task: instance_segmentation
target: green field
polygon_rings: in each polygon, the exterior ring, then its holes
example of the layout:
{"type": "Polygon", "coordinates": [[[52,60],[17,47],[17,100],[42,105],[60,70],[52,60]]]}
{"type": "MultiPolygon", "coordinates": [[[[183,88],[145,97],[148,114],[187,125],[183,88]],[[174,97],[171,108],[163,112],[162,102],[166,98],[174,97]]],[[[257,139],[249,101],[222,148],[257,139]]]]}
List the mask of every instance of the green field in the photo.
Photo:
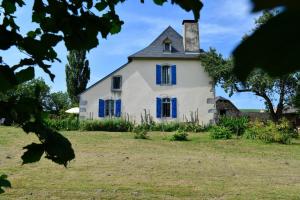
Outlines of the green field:
{"type": "Polygon", "coordinates": [[[48,160],[44,159],[35,164],[21,165],[22,147],[36,140],[34,135],[26,135],[20,129],[0,127],[0,172],[8,175],[13,187],[0,196],[0,199],[144,199],[211,199],[215,200],[222,199],[273,199],[300,199],[300,140],[294,140],[292,145],[269,144],[241,139],[234,139],[226,141],[212,141],[206,133],[190,134],[190,142],[172,142],[167,139],[170,135],[169,133],[150,133],[150,140],[135,140],[132,133],[80,132],[64,132],[63,134],[71,140],[76,153],[76,159],[70,163],[68,169],[57,165],[48,160]]]}

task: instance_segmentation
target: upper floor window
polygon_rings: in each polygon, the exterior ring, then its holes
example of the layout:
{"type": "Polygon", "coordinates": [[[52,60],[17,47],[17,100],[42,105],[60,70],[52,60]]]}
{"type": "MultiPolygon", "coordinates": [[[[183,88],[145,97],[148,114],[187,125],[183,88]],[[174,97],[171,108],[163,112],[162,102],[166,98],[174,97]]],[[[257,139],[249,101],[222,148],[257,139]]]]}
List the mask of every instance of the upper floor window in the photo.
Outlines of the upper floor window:
{"type": "Polygon", "coordinates": [[[122,77],[120,76],[114,76],[112,79],[112,90],[121,90],[122,81],[122,77]]]}
{"type": "Polygon", "coordinates": [[[162,65],[157,64],[156,67],[156,84],[159,85],[176,85],[177,80],[176,75],[177,74],[176,65],[170,65],[166,64],[162,65]]]}
{"type": "Polygon", "coordinates": [[[167,84],[171,84],[171,67],[166,65],[167,66],[162,66],[162,84],[169,85],[167,84]]]}

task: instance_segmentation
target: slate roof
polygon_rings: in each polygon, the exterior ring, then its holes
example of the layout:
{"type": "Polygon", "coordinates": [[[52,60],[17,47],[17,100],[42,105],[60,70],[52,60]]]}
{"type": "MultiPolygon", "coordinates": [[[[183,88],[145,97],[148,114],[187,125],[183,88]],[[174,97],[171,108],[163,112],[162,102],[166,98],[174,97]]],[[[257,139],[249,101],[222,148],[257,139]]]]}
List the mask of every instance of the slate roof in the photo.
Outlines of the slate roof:
{"type": "Polygon", "coordinates": [[[221,96],[217,96],[215,99],[215,101],[219,101],[220,100],[225,101],[229,101],[229,100],[221,96]]]}
{"type": "MultiPolygon", "coordinates": [[[[195,54],[189,53],[185,53],[183,43],[183,37],[170,26],[162,32],[150,45],[138,52],[130,56],[129,55],[129,59],[136,58],[173,58],[192,59],[198,59],[200,54],[195,54]],[[163,51],[164,43],[165,40],[169,40],[173,43],[171,43],[172,47],[171,53],[167,53],[163,51]]],[[[199,53],[200,53],[200,49],[199,48],[199,53]]]]}

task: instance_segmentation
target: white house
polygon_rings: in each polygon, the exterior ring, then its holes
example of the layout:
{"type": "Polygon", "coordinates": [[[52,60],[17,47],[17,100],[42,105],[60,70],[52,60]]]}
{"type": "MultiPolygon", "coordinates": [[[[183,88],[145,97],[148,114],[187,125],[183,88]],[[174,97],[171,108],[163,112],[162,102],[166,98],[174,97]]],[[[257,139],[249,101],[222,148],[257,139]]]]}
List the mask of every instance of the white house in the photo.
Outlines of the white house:
{"type": "Polygon", "coordinates": [[[158,122],[165,121],[188,121],[192,113],[198,112],[199,123],[204,124],[212,123],[214,121],[215,105],[215,96],[214,85],[212,80],[201,65],[200,55],[201,53],[199,42],[199,29],[198,22],[191,20],[183,20],[183,27],[184,30],[183,37],[170,26],[165,30],[148,46],[142,50],[128,57],[128,63],[127,63],[100,80],[80,94],[80,119],[103,119],[107,117],[120,117],[124,115],[129,116],[130,119],[138,123],[141,121],[141,115],[145,110],[152,116],[154,121],[158,122]]]}

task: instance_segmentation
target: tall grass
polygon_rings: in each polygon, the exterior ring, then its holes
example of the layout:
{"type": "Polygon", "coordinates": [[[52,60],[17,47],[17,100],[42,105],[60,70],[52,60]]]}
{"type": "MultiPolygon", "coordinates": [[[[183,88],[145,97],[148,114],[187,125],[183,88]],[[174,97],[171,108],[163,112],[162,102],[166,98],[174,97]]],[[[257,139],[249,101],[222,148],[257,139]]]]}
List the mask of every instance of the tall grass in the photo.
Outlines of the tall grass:
{"type": "Polygon", "coordinates": [[[80,130],[85,131],[99,131],[118,132],[127,132],[132,130],[134,125],[130,122],[123,119],[105,119],[103,120],[89,120],[81,121],[80,124],[80,130]]]}

